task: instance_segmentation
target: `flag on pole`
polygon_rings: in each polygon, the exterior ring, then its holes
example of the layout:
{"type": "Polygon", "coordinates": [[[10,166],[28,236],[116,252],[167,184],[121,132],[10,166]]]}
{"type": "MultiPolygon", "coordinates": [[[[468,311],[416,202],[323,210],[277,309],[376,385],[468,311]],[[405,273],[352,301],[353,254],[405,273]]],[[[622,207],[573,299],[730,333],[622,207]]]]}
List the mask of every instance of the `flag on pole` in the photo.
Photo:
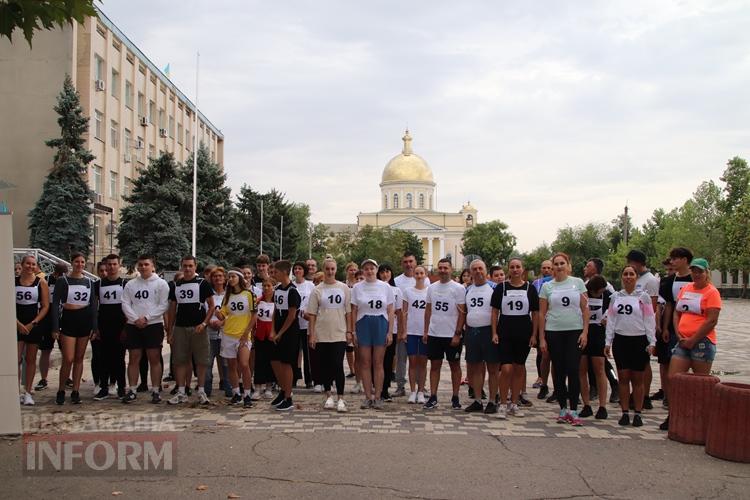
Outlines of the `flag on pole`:
{"type": "Polygon", "coordinates": [[[164,67],[163,72],[169,79],[170,75],[170,65],[169,63],[164,67]]]}

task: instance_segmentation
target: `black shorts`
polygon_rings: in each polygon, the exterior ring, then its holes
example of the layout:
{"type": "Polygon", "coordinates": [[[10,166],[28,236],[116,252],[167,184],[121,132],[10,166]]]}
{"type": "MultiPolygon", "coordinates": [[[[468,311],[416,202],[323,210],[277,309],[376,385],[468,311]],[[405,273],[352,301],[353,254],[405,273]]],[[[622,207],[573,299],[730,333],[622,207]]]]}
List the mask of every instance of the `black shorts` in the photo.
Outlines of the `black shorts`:
{"type": "Polygon", "coordinates": [[[24,335],[17,331],[17,342],[23,342],[29,344],[39,345],[43,339],[43,327],[41,323],[32,328],[30,333],[24,335]]]}
{"type": "Polygon", "coordinates": [[[60,320],[60,333],[68,337],[82,338],[90,336],[93,326],[93,319],[90,307],[86,307],[81,309],[63,309],[60,320]]]}
{"type": "MultiPolygon", "coordinates": [[[[49,351],[53,349],[54,345],[54,340],[52,337],[52,314],[51,309],[40,324],[40,326],[44,325],[42,332],[42,337],[39,344],[39,350],[44,351],[49,351]]],[[[50,308],[52,307],[50,304],[50,308]]]]}
{"type": "Polygon", "coordinates": [[[667,365],[670,363],[673,348],[677,345],[677,337],[670,327],[670,333],[669,342],[665,343],[661,338],[661,334],[657,334],[657,337],[655,346],[658,363],[667,365]]]}
{"type": "Polygon", "coordinates": [[[525,364],[531,349],[530,344],[531,334],[530,327],[528,330],[513,328],[508,328],[499,332],[499,343],[498,347],[500,362],[501,364],[514,364],[521,365],[525,364]]]}
{"type": "Polygon", "coordinates": [[[297,366],[298,355],[300,351],[299,333],[294,331],[287,331],[282,335],[280,340],[275,344],[273,349],[271,352],[271,361],[278,361],[293,366],[297,366]]]}
{"type": "Polygon", "coordinates": [[[604,357],[605,337],[606,337],[605,330],[601,325],[589,325],[587,344],[582,353],[582,355],[592,357],[604,357]]]}
{"type": "Polygon", "coordinates": [[[164,337],[164,328],[162,323],[147,325],[145,328],[141,329],[132,324],[125,325],[126,337],[126,348],[130,350],[135,349],[161,349],[164,337]]]}
{"type": "Polygon", "coordinates": [[[646,349],[648,345],[648,341],[646,335],[634,336],[625,336],[616,334],[613,341],[612,350],[616,365],[618,370],[644,371],[649,361],[649,355],[646,349]]]}
{"type": "Polygon", "coordinates": [[[497,364],[500,362],[498,345],[492,343],[492,333],[490,325],[483,327],[468,327],[464,336],[464,341],[466,349],[466,353],[465,357],[467,363],[479,363],[484,362],[490,364],[497,364]]]}
{"type": "Polygon", "coordinates": [[[451,346],[452,337],[447,338],[441,337],[428,336],[427,348],[428,354],[428,359],[433,360],[441,360],[444,358],[450,362],[460,362],[460,358],[463,345],[463,339],[461,339],[456,347],[451,346]]]}

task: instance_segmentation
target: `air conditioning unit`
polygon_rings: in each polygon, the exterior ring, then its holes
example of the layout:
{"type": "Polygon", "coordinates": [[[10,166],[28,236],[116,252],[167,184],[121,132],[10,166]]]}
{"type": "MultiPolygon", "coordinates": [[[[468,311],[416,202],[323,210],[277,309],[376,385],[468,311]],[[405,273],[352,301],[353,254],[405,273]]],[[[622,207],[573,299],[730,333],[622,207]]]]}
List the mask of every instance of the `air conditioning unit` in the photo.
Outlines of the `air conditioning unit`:
{"type": "Polygon", "coordinates": [[[129,153],[125,153],[124,156],[124,163],[131,163],[132,159],[132,155],[129,153]]]}
{"type": "Polygon", "coordinates": [[[163,128],[160,128],[159,131],[159,136],[165,138],[167,137],[167,129],[163,128]]]}
{"type": "Polygon", "coordinates": [[[103,80],[95,80],[95,87],[96,91],[104,91],[105,89],[105,81],[103,80]]]}
{"type": "Polygon", "coordinates": [[[142,150],[140,149],[144,149],[145,145],[143,140],[139,139],[137,139],[135,145],[135,149],[142,150]]]}
{"type": "Polygon", "coordinates": [[[111,235],[111,234],[115,234],[117,230],[117,224],[115,223],[108,223],[106,226],[106,234],[111,235]]]}
{"type": "Polygon", "coordinates": [[[148,123],[147,117],[143,116],[142,115],[139,119],[139,121],[140,125],[145,127],[146,125],[147,127],[148,123]]]}

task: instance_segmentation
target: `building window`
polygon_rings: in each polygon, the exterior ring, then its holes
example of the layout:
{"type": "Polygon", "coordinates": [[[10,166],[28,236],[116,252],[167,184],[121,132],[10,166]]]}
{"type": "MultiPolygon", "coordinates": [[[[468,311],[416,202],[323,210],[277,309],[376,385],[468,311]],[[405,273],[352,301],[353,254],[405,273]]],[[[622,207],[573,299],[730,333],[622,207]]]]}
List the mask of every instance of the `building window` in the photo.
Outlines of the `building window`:
{"type": "Polygon", "coordinates": [[[175,121],[174,117],[170,115],[169,118],[169,129],[168,133],[170,138],[174,138],[175,128],[175,121]]]}
{"type": "Polygon", "coordinates": [[[165,121],[165,113],[164,109],[160,109],[159,112],[159,128],[162,129],[166,128],[165,121]]]}
{"type": "Polygon", "coordinates": [[[418,200],[419,206],[418,204],[419,209],[424,209],[424,194],[420,192],[418,200]]]}
{"type": "Polygon", "coordinates": [[[411,209],[412,207],[413,209],[413,201],[412,194],[407,192],[406,199],[407,208],[411,209]]]}
{"type": "Polygon", "coordinates": [[[115,171],[110,171],[110,186],[109,195],[111,199],[117,199],[118,195],[117,185],[118,175],[115,171]]]}
{"type": "Polygon", "coordinates": [[[132,134],[130,130],[126,129],[124,129],[123,139],[124,147],[127,155],[128,153],[129,155],[131,147],[133,146],[131,142],[132,140],[132,134]]]}
{"type": "Polygon", "coordinates": [[[96,80],[105,80],[104,72],[105,70],[104,60],[99,56],[95,54],[95,76],[96,80]]]}
{"type": "Polygon", "coordinates": [[[191,130],[187,129],[185,131],[185,138],[186,148],[187,150],[191,150],[191,146],[192,144],[190,140],[190,131],[191,130]]]}
{"type": "Polygon", "coordinates": [[[473,216],[470,214],[469,213],[466,217],[466,223],[467,227],[469,227],[473,226],[474,221],[473,220],[473,216]]]}
{"type": "Polygon", "coordinates": [[[119,142],[119,125],[117,121],[111,120],[111,126],[110,143],[112,148],[118,148],[119,142]]]}
{"type": "Polygon", "coordinates": [[[126,80],[125,85],[125,104],[127,108],[133,109],[134,90],[133,85],[130,81],[126,80]]]}
{"type": "Polygon", "coordinates": [[[156,153],[155,146],[152,144],[150,144],[148,150],[148,155],[149,159],[151,159],[155,158],[156,153]]]}
{"type": "Polygon", "coordinates": [[[103,141],[103,113],[95,109],[95,124],[94,128],[95,134],[94,132],[95,138],[103,141]]]}
{"type": "Polygon", "coordinates": [[[217,161],[215,159],[215,151],[211,151],[211,161],[213,162],[217,161]]]}
{"type": "Polygon", "coordinates": [[[93,188],[94,192],[99,195],[102,194],[103,189],[102,182],[103,182],[102,177],[102,168],[98,166],[94,166],[93,171],[93,184],[94,182],[93,188]]]}
{"type": "Polygon", "coordinates": [[[433,208],[433,199],[432,194],[429,199],[429,209],[432,210],[433,208]]]}
{"type": "Polygon", "coordinates": [[[137,103],[138,108],[137,109],[139,118],[140,117],[146,116],[145,99],[144,93],[138,92],[137,103]]]}
{"type": "Polygon", "coordinates": [[[399,206],[398,194],[394,194],[393,197],[393,208],[398,210],[399,206]]]}
{"type": "Polygon", "coordinates": [[[112,69],[112,73],[110,85],[111,85],[111,95],[119,100],[120,92],[120,80],[119,73],[114,69],[112,69]]]}
{"type": "Polygon", "coordinates": [[[183,128],[182,124],[178,124],[177,133],[177,140],[179,144],[182,144],[183,132],[183,128]]]}
{"type": "Polygon", "coordinates": [[[123,195],[127,197],[128,196],[130,196],[132,189],[132,182],[130,178],[126,177],[124,177],[123,182],[123,195]]]}
{"type": "Polygon", "coordinates": [[[388,208],[388,195],[386,194],[384,195],[383,204],[383,208],[386,209],[388,208]]]}
{"type": "Polygon", "coordinates": [[[154,101],[149,101],[148,114],[148,119],[151,124],[155,123],[155,112],[156,108],[155,103],[154,101]]]}

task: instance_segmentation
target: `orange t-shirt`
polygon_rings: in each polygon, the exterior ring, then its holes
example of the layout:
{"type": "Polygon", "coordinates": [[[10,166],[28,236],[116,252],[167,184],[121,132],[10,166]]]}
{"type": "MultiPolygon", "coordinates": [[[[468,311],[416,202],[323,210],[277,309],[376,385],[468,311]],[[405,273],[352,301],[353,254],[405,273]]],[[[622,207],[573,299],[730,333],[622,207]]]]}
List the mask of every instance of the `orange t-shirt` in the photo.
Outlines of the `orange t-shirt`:
{"type": "MultiPolygon", "coordinates": [[[[696,334],[701,325],[706,321],[706,309],[715,308],[721,309],[722,302],[719,291],[712,285],[710,284],[701,289],[696,289],[693,283],[688,283],[679,292],[675,310],[681,312],[678,328],[678,333],[681,338],[689,338],[696,334]]],[[[717,341],[716,332],[714,328],[706,337],[715,345],[717,341]]]]}

